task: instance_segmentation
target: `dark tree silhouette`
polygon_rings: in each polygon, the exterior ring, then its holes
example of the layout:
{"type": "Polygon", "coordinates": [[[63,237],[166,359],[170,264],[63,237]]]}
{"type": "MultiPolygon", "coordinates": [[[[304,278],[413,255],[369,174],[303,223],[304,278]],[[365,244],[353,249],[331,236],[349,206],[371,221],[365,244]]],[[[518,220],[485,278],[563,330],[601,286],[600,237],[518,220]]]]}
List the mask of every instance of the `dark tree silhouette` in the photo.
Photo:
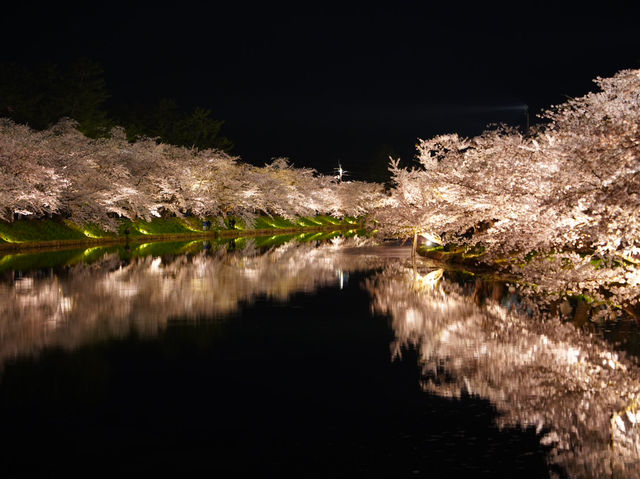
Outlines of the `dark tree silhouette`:
{"type": "Polygon", "coordinates": [[[213,119],[211,110],[197,107],[192,112],[183,112],[175,100],[166,98],[161,100],[155,106],[149,107],[140,105],[120,107],[116,117],[119,123],[125,126],[128,138],[132,141],[140,137],[157,138],[163,142],[179,146],[206,148],[214,148],[229,152],[233,147],[233,143],[227,138],[219,134],[225,121],[213,119]]]}
{"type": "Polygon", "coordinates": [[[106,89],[106,83],[104,79],[104,71],[100,65],[87,59],[81,59],[72,65],[67,75],[67,87],[63,91],[63,99],[67,116],[78,121],[78,129],[90,137],[104,136],[112,125],[103,107],[109,96],[106,89]]]}
{"type": "Polygon", "coordinates": [[[66,70],[61,70],[58,65],[48,64],[29,69],[14,63],[0,64],[0,114],[17,122],[27,124],[37,130],[45,129],[64,117],[72,118],[78,122],[78,129],[91,138],[106,135],[112,125],[104,108],[108,96],[102,67],[97,63],[88,59],[79,59],[66,70]]]}
{"type": "Polygon", "coordinates": [[[37,130],[45,130],[63,118],[71,118],[77,122],[77,128],[89,138],[108,137],[111,128],[117,124],[125,128],[129,140],[133,141],[140,137],[156,138],[160,141],[179,146],[195,147],[201,149],[214,148],[229,152],[233,146],[232,142],[220,134],[224,121],[212,118],[212,111],[198,106],[189,112],[182,111],[174,100],[166,99],[160,100],[154,107],[132,106],[127,105],[116,109],[107,107],[108,94],[103,69],[99,63],[85,58],[76,61],[67,68],[63,69],[52,63],[29,68],[13,63],[0,64],[0,116],[9,118],[18,123],[26,124],[37,130]]]}

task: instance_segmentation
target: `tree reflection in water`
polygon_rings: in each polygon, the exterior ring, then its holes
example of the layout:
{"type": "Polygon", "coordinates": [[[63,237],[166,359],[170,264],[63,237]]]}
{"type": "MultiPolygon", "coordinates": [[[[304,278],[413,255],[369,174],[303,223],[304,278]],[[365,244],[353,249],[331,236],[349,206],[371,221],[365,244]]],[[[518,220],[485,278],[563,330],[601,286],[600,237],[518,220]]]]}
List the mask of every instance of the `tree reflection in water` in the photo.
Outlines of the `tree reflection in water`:
{"type": "Polygon", "coordinates": [[[460,397],[468,394],[491,400],[501,413],[498,426],[534,426],[543,436],[542,442],[554,447],[549,461],[564,468],[571,477],[601,477],[620,472],[627,477],[640,477],[640,462],[638,458],[640,385],[637,366],[601,339],[560,320],[559,314],[546,314],[541,318],[531,303],[500,283],[468,287],[451,280],[443,270],[412,267],[406,252],[384,255],[384,248],[357,248],[363,241],[337,239],[325,244],[290,243],[261,252],[251,247],[235,251],[207,249],[197,254],[123,259],[115,252],[91,264],[77,264],[60,273],[43,277],[28,274],[0,284],[0,364],[15,357],[33,354],[51,346],[73,349],[101,338],[124,337],[135,331],[141,335],[154,336],[173,319],[196,321],[205,318],[220,318],[261,297],[283,301],[296,292],[312,292],[323,286],[340,286],[349,271],[377,271],[366,283],[376,310],[390,316],[396,339],[391,348],[393,356],[401,355],[405,347],[412,345],[418,349],[423,372],[423,389],[443,397],[460,397]],[[483,290],[486,301],[478,301],[479,290],[483,290]]]}
{"type": "Polygon", "coordinates": [[[639,371],[633,361],[621,357],[607,344],[593,334],[585,334],[570,324],[561,322],[558,316],[541,319],[519,311],[512,291],[496,288],[495,297],[482,305],[476,304],[462,286],[446,279],[434,281],[443,271],[421,272],[405,265],[394,264],[367,283],[376,309],[391,316],[396,339],[391,352],[399,356],[406,345],[418,347],[423,370],[423,389],[441,396],[454,397],[469,394],[489,399],[502,414],[498,425],[534,426],[545,434],[541,442],[555,446],[550,460],[566,469],[570,477],[603,477],[621,473],[626,477],[640,477],[638,449],[640,438],[638,433],[640,390],[639,371]]]}
{"type": "Polygon", "coordinates": [[[133,331],[140,335],[155,336],[171,319],[186,320],[219,317],[237,311],[241,303],[249,303],[260,297],[281,301],[298,292],[311,292],[322,286],[338,283],[345,273],[357,269],[365,269],[380,264],[380,260],[372,256],[345,255],[340,253],[341,246],[362,244],[365,240],[356,238],[349,240],[339,238],[322,245],[291,242],[262,253],[251,244],[240,251],[206,250],[194,255],[136,257],[124,261],[117,252],[106,255],[95,263],[73,265],[62,274],[39,277],[35,275],[23,275],[11,282],[0,282],[0,367],[8,358],[36,353],[46,347],[54,346],[72,349],[99,339],[125,337],[133,331]]]}

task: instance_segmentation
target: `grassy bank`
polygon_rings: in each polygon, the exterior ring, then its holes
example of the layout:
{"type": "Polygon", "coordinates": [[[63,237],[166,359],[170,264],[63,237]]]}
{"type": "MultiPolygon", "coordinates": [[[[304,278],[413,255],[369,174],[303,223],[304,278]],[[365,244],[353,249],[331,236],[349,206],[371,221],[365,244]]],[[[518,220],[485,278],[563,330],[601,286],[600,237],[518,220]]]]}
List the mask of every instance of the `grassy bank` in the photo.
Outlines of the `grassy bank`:
{"type": "Polygon", "coordinates": [[[351,229],[361,227],[362,219],[345,217],[341,219],[323,215],[312,217],[301,217],[293,221],[278,217],[259,217],[250,229],[240,219],[234,218],[219,219],[215,218],[200,219],[191,217],[183,218],[160,218],[149,221],[139,220],[133,221],[125,219],[120,222],[116,232],[107,231],[96,225],[79,225],[66,220],[42,219],[28,219],[11,222],[0,221],[0,250],[19,250],[54,246],[104,244],[128,242],[144,242],[156,240],[179,239],[185,240],[203,238],[231,238],[239,236],[255,236],[293,234],[304,232],[316,232],[351,229]]]}
{"type": "Polygon", "coordinates": [[[138,237],[138,241],[123,242],[119,244],[94,244],[88,247],[84,246],[62,245],[57,248],[46,248],[40,247],[31,251],[0,251],[0,274],[9,271],[27,271],[37,269],[63,267],[81,263],[90,264],[101,259],[108,254],[116,253],[120,258],[126,260],[136,257],[193,254],[208,250],[216,250],[239,251],[250,245],[263,249],[279,246],[291,241],[302,243],[318,241],[326,241],[339,236],[350,237],[359,234],[366,234],[364,230],[327,228],[327,231],[306,231],[295,234],[274,234],[267,236],[255,236],[251,230],[249,235],[239,234],[235,237],[201,237],[195,240],[177,241],[170,239],[148,242],[146,237],[138,237]]]}

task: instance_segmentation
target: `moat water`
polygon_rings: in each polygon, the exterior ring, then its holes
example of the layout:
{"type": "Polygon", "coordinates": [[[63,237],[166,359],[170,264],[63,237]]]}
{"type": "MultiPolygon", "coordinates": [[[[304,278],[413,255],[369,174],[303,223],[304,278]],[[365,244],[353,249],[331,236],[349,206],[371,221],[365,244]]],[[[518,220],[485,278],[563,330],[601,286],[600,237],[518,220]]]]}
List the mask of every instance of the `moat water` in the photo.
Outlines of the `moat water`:
{"type": "Polygon", "coordinates": [[[637,332],[633,325],[618,323],[589,330],[567,321],[539,320],[511,284],[487,283],[412,257],[408,246],[372,246],[356,238],[316,238],[303,236],[218,242],[163,243],[3,256],[0,261],[0,420],[5,447],[0,467],[1,477],[142,475],[162,473],[185,477],[201,474],[236,477],[241,475],[315,477],[440,477],[454,472],[470,477],[598,477],[611,474],[639,478],[635,402],[640,389],[636,366],[637,332]]]}

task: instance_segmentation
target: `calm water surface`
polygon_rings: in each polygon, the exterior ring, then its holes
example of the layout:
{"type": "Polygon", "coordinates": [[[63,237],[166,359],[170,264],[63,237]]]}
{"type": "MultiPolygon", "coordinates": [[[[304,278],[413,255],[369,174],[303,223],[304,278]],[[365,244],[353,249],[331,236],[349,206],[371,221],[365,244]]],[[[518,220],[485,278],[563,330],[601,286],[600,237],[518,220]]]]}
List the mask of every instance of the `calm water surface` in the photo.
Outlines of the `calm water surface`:
{"type": "MultiPolygon", "coordinates": [[[[537,320],[516,292],[503,284],[484,284],[423,262],[411,263],[408,248],[359,246],[359,240],[338,238],[323,242],[267,238],[216,244],[198,242],[149,244],[125,249],[105,248],[7,256],[0,259],[0,423],[5,441],[0,469],[3,477],[132,475],[167,473],[182,477],[202,474],[235,477],[248,473],[261,477],[438,477],[457,472],[472,477],[602,477],[613,473],[638,478],[635,408],[627,408],[639,390],[636,363],[607,340],[566,323],[537,320]]],[[[625,346],[633,352],[633,339],[625,346]]]]}

